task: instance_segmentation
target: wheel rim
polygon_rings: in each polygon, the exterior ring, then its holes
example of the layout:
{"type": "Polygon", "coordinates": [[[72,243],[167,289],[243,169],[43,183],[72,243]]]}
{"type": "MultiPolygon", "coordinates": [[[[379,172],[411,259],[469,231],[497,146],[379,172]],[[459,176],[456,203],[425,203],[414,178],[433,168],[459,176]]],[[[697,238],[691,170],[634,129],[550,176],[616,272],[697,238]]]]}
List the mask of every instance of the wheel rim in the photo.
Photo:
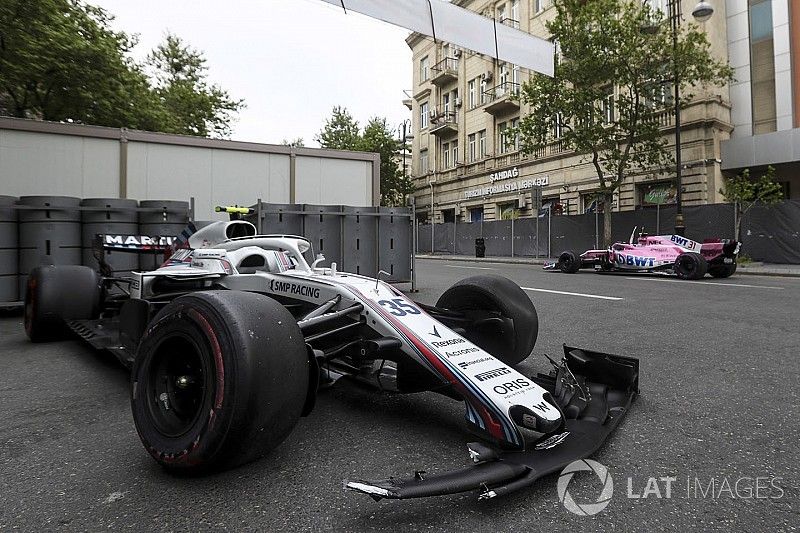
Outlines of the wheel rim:
{"type": "Polygon", "coordinates": [[[163,339],[155,349],[149,365],[147,395],[148,410],[156,429],[167,437],[178,437],[187,433],[196,424],[202,413],[204,405],[212,392],[211,370],[207,351],[186,335],[179,334],[163,339]]]}
{"type": "Polygon", "coordinates": [[[679,271],[687,275],[693,274],[695,270],[695,265],[691,258],[687,257],[681,257],[678,261],[678,267],[679,271]]]}

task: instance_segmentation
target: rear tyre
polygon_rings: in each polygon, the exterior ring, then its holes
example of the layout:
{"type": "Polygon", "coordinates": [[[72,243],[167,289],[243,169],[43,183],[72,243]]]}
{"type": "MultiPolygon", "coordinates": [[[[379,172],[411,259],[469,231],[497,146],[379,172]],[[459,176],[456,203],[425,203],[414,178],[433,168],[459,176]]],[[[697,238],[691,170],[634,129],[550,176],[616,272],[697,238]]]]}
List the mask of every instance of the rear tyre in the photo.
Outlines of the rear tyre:
{"type": "Polygon", "coordinates": [[[48,265],[34,268],[29,275],[25,293],[24,322],[25,331],[30,340],[34,342],[54,341],[68,338],[70,334],[65,322],[74,319],[90,319],[99,316],[101,304],[102,287],[101,276],[89,267],[70,265],[48,265]]]}
{"type": "Polygon", "coordinates": [[[724,264],[711,266],[708,271],[711,276],[715,278],[727,278],[731,276],[736,272],[737,268],[737,264],[735,262],[730,264],[724,264]]]}
{"type": "Polygon", "coordinates": [[[258,459],[279,445],[289,434],[301,416],[309,385],[309,363],[303,336],[293,316],[275,300],[258,294],[235,291],[210,291],[190,294],[176,299],[159,312],[143,336],[132,370],[132,408],[135,426],[143,444],[153,458],[167,470],[175,473],[194,474],[226,469],[258,459]]]}
{"type": "Polygon", "coordinates": [[[581,257],[573,251],[569,250],[561,253],[558,262],[560,270],[564,273],[577,273],[581,267],[581,257]]]}
{"type": "Polygon", "coordinates": [[[534,348],[538,334],[538,317],[534,304],[528,296],[517,284],[502,276],[482,275],[464,279],[449,288],[439,299],[436,306],[454,311],[461,312],[476,319],[476,325],[469,328],[463,336],[507,365],[515,365],[527,358],[534,348]],[[503,325],[499,326],[497,320],[480,323],[486,317],[501,318],[503,325]],[[513,325],[510,329],[504,324],[513,325]]]}
{"type": "Polygon", "coordinates": [[[684,253],[677,257],[674,267],[674,271],[680,279],[689,280],[698,280],[704,277],[708,269],[707,261],[700,254],[694,253],[684,253]]]}

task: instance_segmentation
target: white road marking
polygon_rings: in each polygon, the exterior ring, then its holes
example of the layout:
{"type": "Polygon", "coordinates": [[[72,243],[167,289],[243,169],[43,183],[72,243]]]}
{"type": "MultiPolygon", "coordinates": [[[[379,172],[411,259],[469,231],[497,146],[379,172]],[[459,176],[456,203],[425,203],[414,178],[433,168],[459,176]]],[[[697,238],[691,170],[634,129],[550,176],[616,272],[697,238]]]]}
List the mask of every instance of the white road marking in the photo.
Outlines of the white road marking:
{"type": "Polygon", "coordinates": [[[457,265],[443,265],[450,268],[452,268],[471,269],[488,270],[494,270],[494,268],[484,267],[465,266],[457,265]]]}
{"type": "Polygon", "coordinates": [[[580,293],[552,290],[537,288],[525,287],[521,287],[523,290],[565,295],[607,300],[614,301],[619,301],[625,298],[580,293]]]}
{"type": "Polygon", "coordinates": [[[659,279],[644,277],[626,277],[626,279],[635,280],[640,280],[662,282],[678,283],[701,284],[719,286],[739,287],[752,288],[778,290],[784,290],[786,287],[772,286],[766,286],[743,284],[739,284],[718,282],[686,280],[670,279],[659,279]]]}

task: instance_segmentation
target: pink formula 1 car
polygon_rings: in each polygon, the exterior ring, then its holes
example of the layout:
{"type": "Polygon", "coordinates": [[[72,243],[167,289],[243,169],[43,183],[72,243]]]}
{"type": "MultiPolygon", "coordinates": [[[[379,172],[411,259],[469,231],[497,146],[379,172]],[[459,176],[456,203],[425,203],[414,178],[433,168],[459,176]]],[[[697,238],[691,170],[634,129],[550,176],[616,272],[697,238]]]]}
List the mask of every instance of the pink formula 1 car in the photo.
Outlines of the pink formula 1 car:
{"type": "Polygon", "coordinates": [[[708,239],[701,244],[678,235],[652,236],[641,233],[634,244],[635,228],[628,243],[616,243],[605,250],[589,250],[579,255],[572,251],[565,251],[560,254],[558,261],[545,264],[544,270],[559,270],[565,273],[575,273],[584,268],[592,268],[597,271],[606,272],[614,271],[659,272],[677,275],[679,279],[699,280],[707,273],[716,278],[727,278],[736,271],[736,258],[740,248],[740,243],[732,240],[708,239]]]}

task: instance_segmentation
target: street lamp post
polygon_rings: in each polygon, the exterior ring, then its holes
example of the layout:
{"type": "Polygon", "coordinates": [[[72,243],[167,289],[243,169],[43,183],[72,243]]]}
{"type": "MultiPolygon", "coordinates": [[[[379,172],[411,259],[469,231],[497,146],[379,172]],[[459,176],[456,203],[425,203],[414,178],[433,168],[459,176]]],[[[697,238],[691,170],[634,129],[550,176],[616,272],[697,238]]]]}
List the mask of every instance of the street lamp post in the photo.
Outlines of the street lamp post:
{"type": "MultiPolygon", "coordinates": [[[[669,10],[672,38],[674,99],[676,167],[676,212],[674,233],[683,236],[686,230],[682,208],[682,171],[681,148],[680,85],[679,75],[677,69],[678,33],[681,16],[681,0],[669,0],[669,10]]],[[[714,11],[713,6],[703,0],[701,0],[693,10],[692,15],[699,22],[705,22],[712,16],[714,11]]]]}
{"type": "MultiPolygon", "coordinates": [[[[402,159],[402,166],[403,180],[407,179],[408,176],[407,171],[407,158],[406,154],[408,148],[407,143],[413,141],[414,137],[409,131],[411,124],[409,119],[406,119],[401,126],[402,159]]],[[[405,204],[405,194],[403,204],[405,204]]]]}

